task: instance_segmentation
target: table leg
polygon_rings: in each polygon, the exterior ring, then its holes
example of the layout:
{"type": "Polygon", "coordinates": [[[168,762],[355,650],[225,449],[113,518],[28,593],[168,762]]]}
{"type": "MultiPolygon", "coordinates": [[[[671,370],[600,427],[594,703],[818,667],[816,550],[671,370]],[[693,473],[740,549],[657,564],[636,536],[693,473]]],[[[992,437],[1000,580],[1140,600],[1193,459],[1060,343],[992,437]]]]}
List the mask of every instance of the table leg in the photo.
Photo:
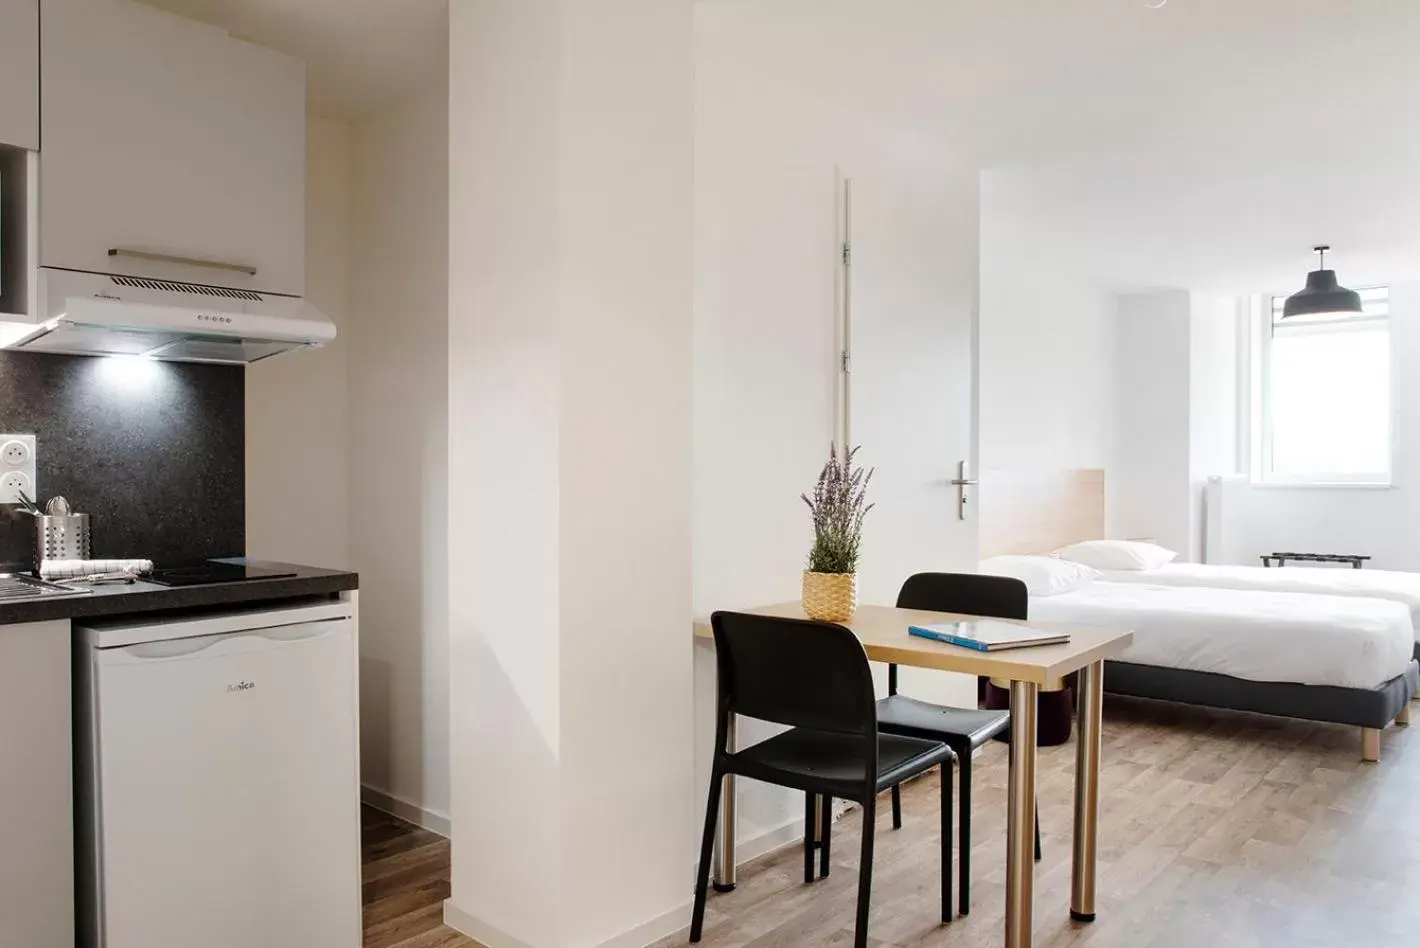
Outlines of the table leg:
{"type": "Polygon", "coordinates": [[[1011,686],[1011,745],[1008,799],[1005,936],[1005,948],[1029,948],[1032,942],[1033,875],[1034,871],[1033,849],[1036,796],[1037,722],[1038,686],[1030,682],[1012,681],[1011,686]]]}
{"type": "MultiPolygon", "coordinates": [[[[736,843],[737,821],[736,808],[737,798],[736,787],[737,781],[735,775],[726,775],[723,780],[720,808],[717,825],[713,879],[713,888],[719,892],[730,892],[736,887],[736,843]]],[[[730,714],[726,736],[726,750],[732,754],[737,748],[737,715],[730,714]]]]}
{"type": "Polygon", "coordinates": [[[1079,921],[1092,922],[1096,916],[1096,875],[1104,663],[1098,662],[1082,668],[1079,673],[1078,696],[1078,723],[1072,880],[1071,917],[1079,921]]]}

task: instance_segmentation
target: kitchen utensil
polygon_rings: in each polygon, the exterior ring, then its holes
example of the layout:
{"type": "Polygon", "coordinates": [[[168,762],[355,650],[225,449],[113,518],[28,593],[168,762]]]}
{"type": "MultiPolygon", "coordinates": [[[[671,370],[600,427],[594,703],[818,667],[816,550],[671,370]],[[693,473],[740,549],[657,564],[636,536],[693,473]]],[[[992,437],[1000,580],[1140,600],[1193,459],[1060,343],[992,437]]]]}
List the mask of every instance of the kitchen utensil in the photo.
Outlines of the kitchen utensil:
{"type": "Polygon", "coordinates": [[[61,495],[51,498],[47,503],[45,512],[50,516],[59,517],[64,517],[72,514],[72,510],[70,505],[66,498],[61,495]]]}
{"type": "Polygon", "coordinates": [[[43,514],[35,503],[23,490],[17,491],[22,507],[29,513],[38,516],[43,514]]]}
{"type": "Polygon", "coordinates": [[[37,537],[37,566],[41,567],[46,560],[84,560],[90,558],[90,533],[89,516],[85,514],[72,514],[65,516],[42,515],[35,518],[37,537]]]}
{"type": "Polygon", "coordinates": [[[121,572],[92,574],[65,580],[65,585],[72,586],[125,585],[130,585],[136,582],[137,577],[131,573],[121,572]]]}

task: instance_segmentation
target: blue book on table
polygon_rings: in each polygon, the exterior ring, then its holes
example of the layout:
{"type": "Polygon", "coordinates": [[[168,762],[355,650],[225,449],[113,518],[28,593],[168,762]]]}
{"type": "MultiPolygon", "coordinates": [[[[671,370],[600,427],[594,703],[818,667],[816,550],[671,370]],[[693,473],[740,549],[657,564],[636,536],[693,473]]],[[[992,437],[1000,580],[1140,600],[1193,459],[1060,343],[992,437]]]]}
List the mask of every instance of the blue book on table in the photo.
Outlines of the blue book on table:
{"type": "Polygon", "coordinates": [[[1051,631],[1039,630],[1011,623],[983,620],[979,621],[962,621],[926,626],[911,626],[908,631],[910,635],[986,652],[1025,647],[1066,643],[1070,640],[1068,634],[1051,631]]]}

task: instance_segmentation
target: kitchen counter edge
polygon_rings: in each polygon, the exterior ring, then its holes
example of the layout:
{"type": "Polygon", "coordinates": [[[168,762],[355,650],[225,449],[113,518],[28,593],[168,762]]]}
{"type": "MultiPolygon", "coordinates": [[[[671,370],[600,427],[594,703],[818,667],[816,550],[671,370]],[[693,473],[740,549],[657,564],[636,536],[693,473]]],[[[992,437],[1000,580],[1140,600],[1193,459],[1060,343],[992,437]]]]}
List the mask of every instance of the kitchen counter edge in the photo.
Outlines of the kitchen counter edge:
{"type": "Polygon", "coordinates": [[[289,577],[182,587],[167,587],[140,581],[128,586],[102,586],[85,595],[42,600],[0,602],[0,626],[49,621],[95,618],[234,605],[250,605],[312,596],[331,595],[358,589],[358,573],[252,560],[251,565],[278,567],[296,574],[289,577]]]}

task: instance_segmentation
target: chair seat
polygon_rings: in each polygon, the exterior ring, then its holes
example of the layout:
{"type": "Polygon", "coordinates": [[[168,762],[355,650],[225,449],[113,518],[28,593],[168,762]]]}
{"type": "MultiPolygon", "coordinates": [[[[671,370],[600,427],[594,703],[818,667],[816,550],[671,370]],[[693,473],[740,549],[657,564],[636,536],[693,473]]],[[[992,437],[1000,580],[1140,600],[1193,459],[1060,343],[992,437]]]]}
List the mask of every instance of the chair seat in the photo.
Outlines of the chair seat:
{"type": "MultiPolygon", "coordinates": [[[[730,756],[731,770],[737,774],[791,788],[863,802],[863,738],[797,727],[730,756]]],[[[889,734],[879,734],[879,755],[878,792],[956,757],[953,751],[943,742],[889,734]]]]}
{"type": "Polygon", "coordinates": [[[960,755],[982,745],[1009,726],[1011,712],[1004,710],[982,710],[945,707],[899,694],[879,699],[877,703],[877,712],[880,731],[896,735],[944,741],[960,755]]]}

